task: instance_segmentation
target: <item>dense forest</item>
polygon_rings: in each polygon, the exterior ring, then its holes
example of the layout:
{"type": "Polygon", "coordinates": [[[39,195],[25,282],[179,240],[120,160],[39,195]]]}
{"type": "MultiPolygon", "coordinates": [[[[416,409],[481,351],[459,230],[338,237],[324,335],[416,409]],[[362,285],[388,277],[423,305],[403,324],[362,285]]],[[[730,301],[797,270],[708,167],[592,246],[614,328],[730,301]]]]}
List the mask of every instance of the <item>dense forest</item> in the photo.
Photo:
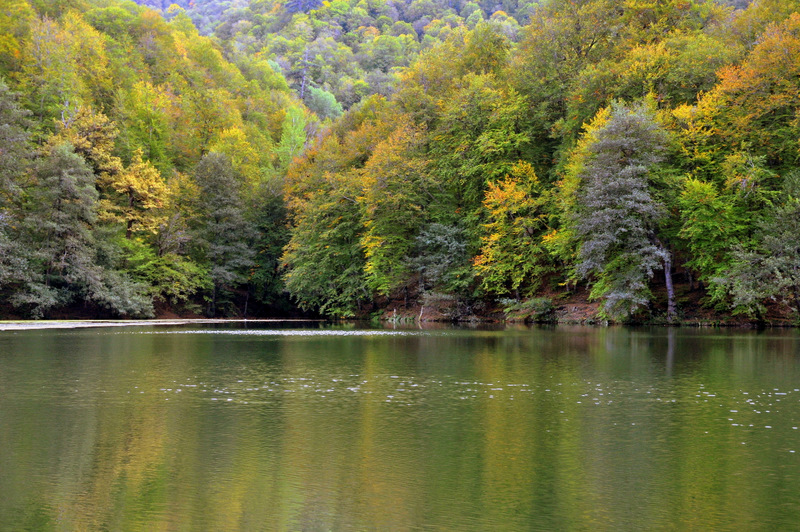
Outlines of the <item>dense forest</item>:
{"type": "Polygon", "coordinates": [[[6,0],[0,19],[0,302],[8,316],[286,315],[303,312],[335,317],[371,316],[392,309],[437,309],[451,320],[497,311],[546,321],[565,297],[580,297],[597,302],[600,319],[680,322],[690,306],[700,305],[719,316],[742,316],[753,321],[799,319],[800,303],[800,1],[794,0],[480,0],[226,0],[181,2],[97,0],[6,0]]]}

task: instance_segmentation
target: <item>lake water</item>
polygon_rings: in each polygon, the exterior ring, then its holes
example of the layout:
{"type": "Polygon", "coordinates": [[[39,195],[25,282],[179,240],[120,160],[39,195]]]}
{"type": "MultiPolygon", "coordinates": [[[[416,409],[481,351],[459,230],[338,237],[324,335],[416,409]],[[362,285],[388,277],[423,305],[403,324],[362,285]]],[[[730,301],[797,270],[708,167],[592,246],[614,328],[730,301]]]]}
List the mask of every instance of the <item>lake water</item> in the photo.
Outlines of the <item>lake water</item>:
{"type": "Polygon", "coordinates": [[[752,331],[559,327],[492,330],[440,329],[368,330],[345,326],[263,324],[258,327],[225,326],[0,332],[0,530],[312,530],[797,530],[800,525],[800,334],[796,331],[752,331]]]}

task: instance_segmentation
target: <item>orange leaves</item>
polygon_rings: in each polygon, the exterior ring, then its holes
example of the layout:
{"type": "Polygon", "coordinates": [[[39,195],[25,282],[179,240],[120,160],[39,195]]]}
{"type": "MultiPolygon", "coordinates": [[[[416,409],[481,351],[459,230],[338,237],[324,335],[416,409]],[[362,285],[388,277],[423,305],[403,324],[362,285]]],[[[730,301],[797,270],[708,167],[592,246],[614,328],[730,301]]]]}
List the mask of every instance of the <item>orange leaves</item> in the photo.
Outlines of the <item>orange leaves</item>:
{"type": "Polygon", "coordinates": [[[800,122],[797,115],[800,110],[800,84],[797,80],[800,75],[800,14],[794,13],[781,24],[771,26],[763,33],[759,43],[740,66],[726,68],[720,71],[720,83],[707,97],[717,100],[716,119],[720,136],[734,146],[746,143],[778,164],[793,164],[797,159],[797,140],[800,133],[800,122]]]}

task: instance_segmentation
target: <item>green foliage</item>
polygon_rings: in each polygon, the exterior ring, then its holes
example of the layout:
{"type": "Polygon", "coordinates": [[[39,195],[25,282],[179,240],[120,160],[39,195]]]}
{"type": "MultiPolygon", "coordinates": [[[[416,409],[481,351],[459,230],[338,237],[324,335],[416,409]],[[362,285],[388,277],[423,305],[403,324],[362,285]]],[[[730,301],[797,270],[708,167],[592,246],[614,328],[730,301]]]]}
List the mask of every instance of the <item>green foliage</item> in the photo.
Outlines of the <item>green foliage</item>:
{"type": "Polygon", "coordinates": [[[360,198],[364,210],[363,215],[365,230],[362,240],[366,261],[365,268],[366,279],[370,288],[381,294],[387,295],[410,277],[405,259],[413,244],[413,239],[424,220],[423,212],[428,201],[428,190],[427,161],[419,154],[424,138],[424,131],[401,119],[398,128],[384,141],[377,145],[363,169],[364,191],[360,198]]]}
{"type": "Polygon", "coordinates": [[[286,0],[284,4],[286,10],[292,13],[303,12],[307,12],[317,8],[323,4],[322,0],[286,0]]]}
{"type": "Polygon", "coordinates": [[[97,218],[96,207],[97,193],[94,187],[94,176],[81,156],[75,153],[70,144],[59,144],[52,149],[37,167],[38,185],[31,195],[31,207],[22,223],[23,235],[31,255],[29,261],[33,272],[25,287],[12,296],[12,303],[27,310],[34,317],[42,317],[54,307],[67,303],[77,296],[119,315],[147,317],[153,315],[152,302],[145,293],[146,287],[132,281],[124,274],[105,264],[101,255],[101,246],[92,228],[97,218]]]}
{"type": "Polygon", "coordinates": [[[341,190],[334,194],[316,193],[296,216],[296,220],[291,239],[287,245],[282,259],[285,270],[284,279],[286,287],[303,310],[317,310],[321,313],[336,317],[353,317],[361,303],[369,298],[364,272],[365,258],[359,243],[363,232],[363,226],[360,221],[358,205],[341,190]]]}
{"type": "Polygon", "coordinates": [[[500,300],[507,318],[516,320],[529,321],[540,323],[547,323],[556,321],[556,309],[551,299],[543,297],[536,297],[523,300],[509,299],[504,299],[500,300]]]}
{"type": "Polygon", "coordinates": [[[278,196],[269,187],[263,186],[257,198],[257,203],[253,211],[253,218],[257,233],[256,239],[253,245],[255,252],[254,263],[249,280],[252,292],[257,302],[270,306],[287,307],[283,295],[285,288],[281,275],[281,265],[280,260],[284,247],[289,243],[290,231],[286,221],[287,213],[285,204],[282,197],[278,196]]]}
{"type": "Polygon", "coordinates": [[[203,156],[193,174],[199,190],[197,209],[198,217],[194,231],[194,240],[202,262],[208,265],[210,279],[213,284],[213,290],[209,301],[208,314],[212,316],[216,314],[222,300],[227,304],[233,290],[246,281],[248,273],[253,264],[254,252],[250,244],[255,235],[255,231],[251,223],[245,218],[244,187],[243,177],[234,170],[229,159],[224,155],[213,152],[203,156]]]}
{"type": "Polygon", "coordinates": [[[299,155],[306,140],[306,135],[305,131],[306,121],[303,111],[300,107],[292,106],[287,109],[282,125],[280,142],[275,152],[278,158],[277,165],[278,169],[284,171],[288,168],[289,164],[295,156],[299,155]]]}
{"type": "Polygon", "coordinates": [[[760,1],[734,11],[713,0],[482,2],[416,0],[412,2],[260,0],[246,3],[142,1],[162,11],[118,1],[7,0],[0,23],[0,295],[25,312],[42,317],[66,305],[81,305],[99,314],[150,315],[153,303],[189,308],[205,297],[209,313],[241,313],[248,302],[280,308],[287,291],[302,308],[335,316],[354,316],[375,299],[419,282],[421,297],[451,302],[463,316],[478,296],[518,294],[534,300],[544,279],[565,284],[586,280],[608,315],[623,319],[650,305],[653,272],[676,265],[697,276],[720,309],[732,304],[759,317],[769,310],[792,311],[794,244],[791,182],[798,162],[800,19],[794,2],[760,1]]]}
{"type": "Polygon", "coordinates": [[[192,297],[196,294],[213,290],[213,285],[207,268],[199,265],[187,257],[174,253],[168,253],[158,257],[152,247],[137,239],[132,240],[124,239],[120,244],[123,248],[125,256],[126,271],[132,279],[149,287],[148,292],[155,299],[169,304],[177,308],[190,304],[192,297]]]}
{"type": "Polygon", "coordinates": [[[5,214],[6,208],[18,198],[21,193],[21,186],[23,174],[31,163],[33,151],[30,141],[29,124],[28,120],[29,112],[18,104],[18,96],[10,91],[4,80],[0,77],[0,146],[2,146],[2,156],[0,156],[0,215],[5,214]]]}
{"type": "Polygon", "coordinates": [[[322,89],[311,87],[308,92],[306,103],[307,107],[313,112],[322,120],[334,119],[339,117],[343,111],[342,106],[336,100],[335,96],[329,92],[322,89]]]}
{"type": "Polygon", "coordinates": [[[408,260],[410,268],[419,273],[421,289],[425,290],[429,288],[443,290],[454,293],[463,293],[463,289],[470,284],[471,279],[467,249],[467,236],[463,228],[457,225],[450,225],[434,222],[422,228],[415,240],[411,255],[408,260]]]}
{"type": "Polygon", "coordinates": [[[710,285],[712,300],[722,300],[725,296],[725,290],[716,281],[729,270],[731,263],[731,254],[735,245],[744,242],[749,232],[749,218],[748,213],[734,195],[721,195],[713,184],[690,178],[685,181],[683,191],[678,200],[682,224],[679,235],[686,243],[691,258],[686,262],[686,266],[698,273],[700,279],[710,285]]]}
{"type": "Polygon", "coordinates": [[[754,245],[748,249],[740,245],[736,247],[733,253],[732,266],[726,273],[726,277],[716,281],[730,290],[734,306],[750,314],[759,319],[763,319],[766,313],[766,302],[774,301],[789,308],[797,321],[800,314],[800,230],[800,202],[797,198],[789,197],[785,203],[773,209],[760,225],[754,239],[754,245]]]}

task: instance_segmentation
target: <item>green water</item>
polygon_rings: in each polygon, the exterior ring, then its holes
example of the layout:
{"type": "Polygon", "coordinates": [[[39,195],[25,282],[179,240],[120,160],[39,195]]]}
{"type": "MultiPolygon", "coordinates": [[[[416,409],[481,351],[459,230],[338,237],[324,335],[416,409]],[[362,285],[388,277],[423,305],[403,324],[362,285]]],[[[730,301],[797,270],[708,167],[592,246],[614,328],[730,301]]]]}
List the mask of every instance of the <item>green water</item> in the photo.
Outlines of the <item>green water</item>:
{"type": "Polygon", "coordinates": [[[0,333],[0,530],[454,530],[797,530],[800,524],[800,337],[797,331],[758,332],[681,329],[580,328],[481,330],[367,330],[345,327],[279,328],[140,328],[0,333]]]}

